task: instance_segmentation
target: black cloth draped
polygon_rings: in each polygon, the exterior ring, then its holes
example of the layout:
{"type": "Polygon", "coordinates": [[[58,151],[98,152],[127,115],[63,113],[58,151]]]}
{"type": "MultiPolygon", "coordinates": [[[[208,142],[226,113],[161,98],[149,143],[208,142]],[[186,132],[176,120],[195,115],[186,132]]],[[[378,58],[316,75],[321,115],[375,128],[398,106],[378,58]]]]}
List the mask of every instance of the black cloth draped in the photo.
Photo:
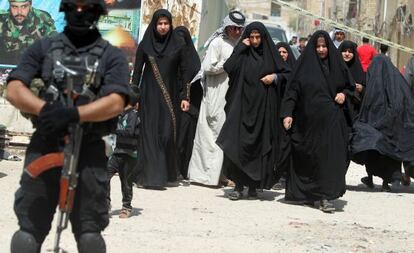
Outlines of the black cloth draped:
{"type": "Polygon", "coordinates": [[[188,59],[185,49],[185,45],[182,39],[173,31],[171,14],[166,10],[158,10],[154,14],[152,19],[137,50],[136,60],[133,79],[133,85],[139,85],[141,93],[141,106],[140,110],[142,122],[141,127],[142,138],[139,153],[141,161],[143,174],[139,180],[144,186],[159,187],[163,187],[169,182],[176,181],[178,168],[176,139],[174,137],[174,132],[179,132],[174,127],[179,127],[180,99],[180,94],[186,94],[187,93],[179,80],[179,76],[185,81],[190,80],[191,73],[187,70],[189,64],[186,60],[188,59]],[[156,29],[157,20],[162,17],[166,17],[169,21],[171,25],[170,30],[167,35],[161,36],[156,29]],[[154,58],[162,79],[166,86],[162,89],[156,79],[149,60],[150,56],[154,58]],[[172,104],[172,111],[171,109],[164,93],[168,93],[172,104]],[[173,124],[173,116],[176,120],[176,124],[173,124]]]}
{"type": "MultiPolygon", "coordinates": [[[[180,77],[180,82],[182,82],[182,86],[190,86],[188,94],[183,94],[182,97],[189,100],[190,104],[190,109],[186,112],[180,112],[181,119],[180,120],[180,128],[178,136],[177,147],[178,145],[180,173],[183,178],[187,178],[188,168],[192,153],[194,138],[195,138],[197,122],[199,113],[199,109],[201,102],[203,92],[199,81],[196,82],[190,85],[191,80],[184,80],[180,77]]],[[[175,28],[175,32],[184,40],[185,44],[186,62],[187,60],[189,66],[187,70],[190,78],[194,78],[201,68],[201,64],[199,56],[194,46],[189,30],[183,26],[175,28]]]]}
{"type": "Polygon", "coordinates": [[[332,200],[342,196],[345,192],[345,175],[349,164],[348,149],[349,124],[347,115],[346,104],[340,105],[334,100],[337,93],[351,91],[355,88],[344,62],[329,36],[325,31],[317,31],[313,35],[297,63],[296,67],[288,84],[282,104],[281,115],[282,119],[286,117],[293,117],[293,124],[290,133],[292,149],[292,165],[288,173],[285,199],[295,201],[316,201],[324,199],[332,200]],[[317,41],[320,37],[324,38],[328,49],[328,57],[322,61],[316,51],[317,41]]]}
{"type": "MultiPolygon", "coordinates": [[[[281,123],[278,119],[279,111],[279,105],[281,99],[280,86],[275,84],[265,85],[259,80],[269,74],[286,75],[291,71],[280,56],[268,32],[262,23],[254,22],[247,26],[238,44],[235,48],[231,56],[223,66],[229,77],[229,87],[226,97],[226,120],[216,142],[224,152],[225,156],[231,161],[233,169],[240,170],[253,180],[259,182],[262,188],[270,188],[275,183],[275,164],[278,160],[278,133],[283,132],[281,123]],[[259,31],[261,38],[261,43],[259,47],[247,46],[241,40],[248,38],[253,30],[259,31]]],[[[231,178],[232,171],[228,167],[227,176],[231,178]]],[[[245,181],[245,185],[252,185],[245,181]]]]}
{"type": "MultiPolygon", "coordinates": [[[[353,126],[351,151],[353,161],[362,164],[366,164],[375,159],[370,158],[374,150],[378,154],[400,162],[405,162],[405,166],[414,167],[414,95],[409,85],[388,57],[383,55],[377,55],[373,60],[367,72],[367,83],[364,97],[359,114],[353,126]]],[[[378,170],[372,174],[384,177],[389,176],[393,172],[387,171],[387,168],[380,169],[381,164],[376,163],[378,170]]],[[[395,170],[401,169],[401,165],[388,169],[395,170]]]]}

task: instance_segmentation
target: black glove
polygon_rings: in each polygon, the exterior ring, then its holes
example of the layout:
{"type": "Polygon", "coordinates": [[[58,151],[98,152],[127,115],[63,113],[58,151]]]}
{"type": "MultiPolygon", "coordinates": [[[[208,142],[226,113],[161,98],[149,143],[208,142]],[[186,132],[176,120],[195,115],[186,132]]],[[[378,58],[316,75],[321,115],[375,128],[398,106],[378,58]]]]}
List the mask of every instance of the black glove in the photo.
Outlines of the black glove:
{"type": "Polygon", "coordinates": [[[38,130],[43,133],[47,135],[52,135],[59,136],[64,135],[67,131],[70,123],[75,123],[79,122],[80,118],[78,110],[76,107],[69,108],[65,107],[61,104],[50,105],[46,104],[47,107],[43,108],[39,114],[38,123],[38,130]]]}
{"type": "Polygon", "coordinates": [[[42,126],[39,120],[39,118],[47,112],[49,112],[56,109],[64,107],[62,106],[64,105],[60,102],[56,101],[51,101],[53,102],[46,102],[44,106],[41,109],[39,113],[39,116],[34,119],[33,123],[38,132],[43,135],[50,136],[51,134],[50,132],[42,126]]]}

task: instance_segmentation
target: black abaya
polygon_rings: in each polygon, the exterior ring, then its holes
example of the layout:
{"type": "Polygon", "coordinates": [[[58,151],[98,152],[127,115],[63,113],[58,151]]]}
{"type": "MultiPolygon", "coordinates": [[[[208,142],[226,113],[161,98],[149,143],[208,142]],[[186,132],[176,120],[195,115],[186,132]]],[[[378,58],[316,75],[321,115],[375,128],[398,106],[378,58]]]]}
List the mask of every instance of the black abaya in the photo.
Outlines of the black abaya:
{"type": "Polygon", "coordinates": [[[169,182],[175,181],[177,177],[177,159],[176,136],[179,120],[178,114],[180,110],[180,94],[187,94],[181,90],[185,89],[178,80],[178,72],[180,71],[182,79],[189,79],[189,74],[187,70],[186,56],[184,48],[184,42],[173,31],[171,14],[166,10],[159,10],[154,13],[152,20],[147,29],[141,42],[138,47],[133,79],[133,84],[137,86],[140,82],[141,98],[141,116],[142,120],[141,129],[141,148],[140,153],[142,161],[142,168],[143,172],[142,176],[139,180],[144,186],[159,187],[163,187],[169,182]],[[165,17],[169,20],[171,27],[167,35],[163,36],[157,33],[156,26],[157,22],[160,17],[165,17]],[[155,77],[154,72],[149,60],[150,56],[154,58],[165,86],[161,88],[155,77]],[[144,71],[142,70],[145,63],[144,71]]]}
{"type": "Polygon", "coordinates": [[[184,80],[180,77],[180,82],[182,82],[182,86],[188,85],[189,93],[181,95],[183,98],[189,100],[190,104],[190,109],[186,112],[180,112],[181,119],[180,120],[180,126],[177,143],[179,155],[179,159],[180,173],[183,178],[187,178],[189,162],[191,158],[197,123],[202,95],[202,89],[199,81],[190,85],[190,83],[199,71],[201,67],[200,59],[192,41],[190,33],[186,27],[180,26],[175,29],[175,31],[184,41],[186,45],[185,47],[186,59],[189,62],[187,71],[189,72],[189,80],[184,80]]]}
{"type": "MultiPolygon", "coordinates": [[[[349,62],[345,62],[347,66],[352,77],[356,84],[359,84],[365,87],[366,83],[366,75],[362,67],[357,50],[357,44],[351,41],[346,40],[341,43],[338,49],[342,54],[345,50],[349,50],[353,53],[353,57],[349,62]]],[[[350,109],[351,109],[350,113],[352,114],[353,120],[357,116],[359,112],[362,99],[363,98],[364,90],[360,93],[357,91],[355,91],[350,94],[346,94],[348,99],[347,103],[348,103],[350,109]]]]}
{"type": "Polygon", "coordinates": [[[226,97],[226,120],[216,142],[224,152],[226,158],[230,160],[231,168],[227,168],[227,176],[231,178],[245,173],[251,182],[239,182],[249,186],[255,185],[252,181],[256,181],[263,188],[267,189],[273,186],[275,179],[275,164],[278,160],[278,150],[279,138],[278,134],[283,129],[278,117],[279,110],[277,102],[281,100],[280,91],[280,85],[272,84],[267,86],[259,80],[269,74],[285,75],[289,73],[290,69],[280,56],[268,32],[262,23],[253,22],[246,27],[239,44],[235,48],[231,56],[223,66],[229,77],[229,87],[226,97]],[[261,45],[257,48],[244,45],[243,39],[248,38],[253,30],[259,31],[261,38],[261,45]]]}
{"type": "Polygon", "coordinates": [[[281,118],[292,117],[293,123],[291,131],[292,157],[292,165],[288,173],[285,199],[293,201],[316,201],[325,199],[330,200],[340,197],[345,193],[345,176],[349,162],[348,157],[348,127],[344,107],[346,105],[340,105],[334,100],[337,93],[343,92],[354,89],[354,85],[349,78],[349,74],[342,57],[325,31],[316,31],[312,37],[297,63],[295,70],[286,90],[282,105],[281,118]],[[316,45],[319,37],[324,37],[328,50],[328,58],[322,61],[316,51],[316,45]]]}
{"type": "Polygon", "coordinates": [[[390,176],[401,170],[401,165],[390,166],[386,169],[378,159],[372,159],[372,154],[384,156],[380,159],[388,159],[391,164],[393,161],[405,162],[405,166],[414,166],[414,146],[412,142],[414,138],[414,95],[405,79],[387,56],[381,55],[377,55],[373,60],[367,72],[367,82],[364,99],[361,106],[361,110],[353,127],[351,151],[353,161],[362,164],[366,164],[372,174],[382,177],[387,183],[391,180],[390,176]]]}

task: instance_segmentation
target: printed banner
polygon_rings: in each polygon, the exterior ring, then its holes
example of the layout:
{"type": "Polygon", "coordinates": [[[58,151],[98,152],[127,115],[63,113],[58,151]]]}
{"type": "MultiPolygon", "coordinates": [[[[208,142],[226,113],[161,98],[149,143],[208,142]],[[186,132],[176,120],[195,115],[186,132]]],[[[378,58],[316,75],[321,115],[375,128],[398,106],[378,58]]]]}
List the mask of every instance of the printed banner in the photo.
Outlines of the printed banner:
{"type": "MultiPolygon", "coordinates": [[[[37,40],[45,36],[50,36],[59,32],[63,31],[65,25],[64,14],[59,12],[60,0],[32,0],[24,1],[0,0],[0,85],[3,85],[10,70],[16,66],[23,51],[37,40]]],[[[98,27],[104,38],[123,50],[126,54],[131,68],[133,67],[138,40],[140,24],[141,0],[105,0],[109,10],[109,14],[101,18],[98,27]]]]}
{"type": "Polygon", "coordinates": [[[143,2],[142,7],[142,17],[140,31],[143,31],[139,34],[141,39],[146,29],[151,21],[153,14],[155,11],[162,8],[167,9],[172,13],[173,19],[173,27],[184,26],[188,28],[192,37],[194,43],[197,47],[199,32],[200,22],[201,18],[202,0],[148,0],[143,2]]]}

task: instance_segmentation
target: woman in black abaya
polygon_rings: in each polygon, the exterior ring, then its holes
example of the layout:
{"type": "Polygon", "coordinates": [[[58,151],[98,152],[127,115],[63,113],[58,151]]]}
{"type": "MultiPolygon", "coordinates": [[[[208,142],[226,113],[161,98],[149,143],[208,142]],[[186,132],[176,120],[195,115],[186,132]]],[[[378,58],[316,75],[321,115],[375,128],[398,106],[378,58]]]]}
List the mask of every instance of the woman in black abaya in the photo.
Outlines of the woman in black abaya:
{"type": "Polygon", "coordinates": [[[186,61],[189,62],[187,71],[191,79],[185,80],[180,79],[182,86],[186,86],[186,90],[190,93],[185,94],[186,100],[187,98],[190,103],[189,111],[181,112],[180,127],[177,144],[178,148],[180,162],[179,163],[181,176],[186,179],[187,178],[189,162],[192,154],[193,144],[195,136],[198,117],[203,91],[199,80],[192,84],[190,83],[200,70],[201,64],[199,56],[194,46],[189,30],[183,26],[178,26],[174,31],[184,40],[185,44],[186,61]]]}
{"type": "MultiPolygon", "coordinates": [[[[286,180],[287,171],[290,166],[291,161],[290,160],[290,142],[286,132],[283,130],[281,134],[286,136],[281,136],[280,151],[287,156],[283,159],[284,163],[279,164],[277,171],[277,179],[281,179],[272,189],[280,189],[284,188],[286,180]]],[[[285,42],[279,42],[276,44],[276,48],[281,57],[288,65],[293,72],[297,61],[291,48],[289,44],[285,42]]],[[[281,86],[281,96],[283,99],[284,92],[288,81],[287,79],[292,75],[281,75],[278,81],[281,86]]],[[[279,105],[280,108],[280,102],[279,105]]]]}
{"type": "Polygon", "coordinates": [[[241,40],[235,48],[231,56],[223,66],[229,77],[229,89],[226,95],[226,120],[218,138],[217,143],[224,152],[228,165],[226,173],[229,178],[233,179],[236,184],[234,191],[228,195],[231,200],[241,199],[244,186],[249,186],[248,196],[253,198],[257,197],[256,187],[269,189],[275,182],[275,164],[278,160],[278,152],[279,132],[283,131],[283,127],[278,119],[279,110],[277,102],[281,100],[280,93],[280,86],[274,80],[289,73],[290,69],[280,56],[268,32],[261,22],[253,22],[247,26],[241,40]]]}
{"type": "Polygon", "coordinates": [[[388,57],[384,55],[377,55],[373,60],[367,72],[367,82],[365,93],[360,112],[353,126],[351,152],[352,150],[352,160],[361,164],[365,164],[369,177],[362,179],[363,183],[372,188],[374,186],[372,182],[372,175],[378,176],[383,179],[383,184],[382,189],[385,191],[390,191],[389,183],[393,183],[394,186],[398,186],[401,179],[401,162],[404,162],[404,166],[408,168],[414,166],[414,145],[412,140],[414,139],[414,95],[409,85],[388,57]]]}
{"type": "Polygon", "coordinates": [[[291,48],[289,44],[285,42],[278,42],[276,45],[276,47],[283,60],[287,63],[292,70],[294,69],[296,63],[296,59],[291,48]]]}
{"type": "Polygon", "coordinates": [[[189,104],[185,97],[186,87],[182,87],[178,79],[178,71],[183,81],[190,80],[190,74],[187,70],[187,65],[184,41],[173,32],[172,17],[169,11],[162,9],[155,12],[140,44],[137,51],[133,80],[134,85],[140,85],[141,95],[141,117],[142,121],[141,128],[141,148],[139,152],[141,157],[142,173],[139,183],[147,187],[158,188],[166,186],[168,182],[174,182],[177,178],[177,158],[176,145],[179,122],[179,112],[180,108],[185,111],[189,109],[189,104]]]}
{"type": "Polygon", "coordinates": [[[339,198],[345,193],[345,175],[349,164],[348,155],[348,127],[345,106],[346,93],[354,89],[354,84],[350,79],[350,75],[340,55],[326,31],[318,31],[313,34],[306,48],[299,59],[295,70],[285,92],[285,96],[282,103],[281,115],[285,128],[291,130],[292,158],[292,166],[289,171],[286,188],[285,199],[296,203],[313,203],[319,201],[321,210],[325,212],[331,212],[335,210],[332,200],[339,198]]]}
{"type": "Polygon", "coordinates": [[[361,101],[363,97],[363,90],[366,84],[366,76],[364,72],[358,55],[357,48],[357,44],[348,40],[344,40],[341,44],[338,49],[341,53],[344,60],[349,70],[351,75],[355,82],[355,92],[349,96],[350,101],[352,104],[353,118],[355,118],[359,112],[361,101]]]}

